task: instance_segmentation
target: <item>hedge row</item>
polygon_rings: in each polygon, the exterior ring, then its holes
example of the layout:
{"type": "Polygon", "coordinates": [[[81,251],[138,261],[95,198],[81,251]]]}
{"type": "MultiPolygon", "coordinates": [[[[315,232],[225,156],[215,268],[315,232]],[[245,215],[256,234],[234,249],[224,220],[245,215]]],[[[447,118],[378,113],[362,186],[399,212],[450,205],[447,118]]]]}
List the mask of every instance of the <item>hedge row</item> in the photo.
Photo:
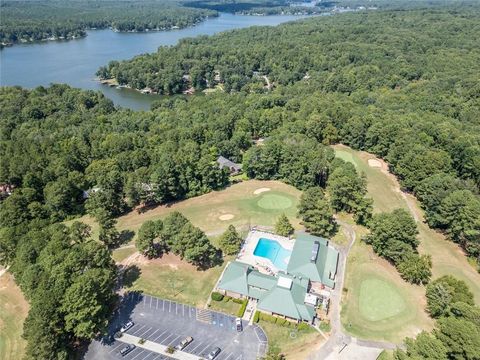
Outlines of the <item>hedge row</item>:
{"type": "MultiPolygon", "coordinates": [[[[241,301],[241,306],[238,311],[237,316],[237,317],[242,318],[244,314],[248,303],[248,299],[243,299],[245,300],[241,301]]],[[[235,302],[236,302],[235,300],[241,300],[239,299],[234,299],[235,302]]]]}
{"type": "Polygon", "coordinates": [[[274,324],[284,327],[293,328],[295,328],[300,331],[310,329],[310,325],[306,323],[300,322],[302,323],[295,323],[286,319],[284,319],[258,311],[256,311],[254,315],[253,322],[257,324],[260,320],[274,324]]]}

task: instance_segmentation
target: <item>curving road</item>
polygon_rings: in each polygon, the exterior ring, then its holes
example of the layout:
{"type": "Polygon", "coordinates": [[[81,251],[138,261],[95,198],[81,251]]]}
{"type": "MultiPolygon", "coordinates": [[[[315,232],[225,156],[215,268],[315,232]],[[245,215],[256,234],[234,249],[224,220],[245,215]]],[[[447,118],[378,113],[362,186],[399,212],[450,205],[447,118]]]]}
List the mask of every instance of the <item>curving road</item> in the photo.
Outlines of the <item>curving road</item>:
{"type": "Polygon", "coordinates": [[[333,359],[339,359],[342,351],[347,345],[354,343],[363,347],[379,349],[395,349],[398,345],[393,343],[365,340],[359,339],[345,333],[342,328],[340,313],[340,306],[345,277],[346,261],[349,253],[356,240],[356,233],[352,226],[342,221],[336,219],[338,224],[341,225],[343,230],[349,240],[347,246],[340,246],[332,244],[339,252],[339,263],[337,275],[337,279],[335,288],[332,292],[330,304],[331,333],[327,341],[321,346],[319,350],[309,356],[309,359],[316,360],[333,359]]]}

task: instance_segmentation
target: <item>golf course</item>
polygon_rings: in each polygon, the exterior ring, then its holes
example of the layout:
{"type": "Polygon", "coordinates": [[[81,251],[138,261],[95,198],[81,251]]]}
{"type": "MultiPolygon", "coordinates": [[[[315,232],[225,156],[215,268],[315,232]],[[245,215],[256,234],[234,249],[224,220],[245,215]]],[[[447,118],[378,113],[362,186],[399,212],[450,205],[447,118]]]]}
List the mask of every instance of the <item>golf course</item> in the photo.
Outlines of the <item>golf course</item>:
{"type": "MultiPolygon", "coordinates": [[[[369,246],[361,242],[360,238],[366,233],[366,229],[352,223],[357,233],[357,240],[350,253],[347,263],[344,297],[342,308],[342,322],[346,330],[356,336],[372,339],[399,342],[406,336],[413,336],[421,330],[431,329],[433,322],[424,311],[426,303],[424,287],[409,284],[400,278],[395,268],[386,261],[378,257],[369,246]]],[[[443,235],[429,228],[423,221],[423,213],[418,203],[414,197],[401,191],[398,182],[394,176],[388,172],[388,166],[383,161],[368,153],[353,150],[345,146],[338,145],[334,147],[337,157],[353,163],[359,172],[366,174],[368,185],[368,194],[374,201],[374,213],[391,211],[397,208],[403,208],[411,212],[418,224],[420,245],[419,252],[431,255],[433,264],[433,279],[443,275],[450,274],[465,281],[475,295],[476,302],[480,304],[480,276],[455,244],[445,239],[443,235]]]]}

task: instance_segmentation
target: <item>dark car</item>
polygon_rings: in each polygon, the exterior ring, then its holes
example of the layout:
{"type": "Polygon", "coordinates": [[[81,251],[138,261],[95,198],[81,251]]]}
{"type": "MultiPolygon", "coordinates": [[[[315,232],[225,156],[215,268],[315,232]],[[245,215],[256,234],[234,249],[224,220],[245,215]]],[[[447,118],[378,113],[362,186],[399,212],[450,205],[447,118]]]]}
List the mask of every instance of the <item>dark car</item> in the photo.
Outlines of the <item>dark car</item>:
{"type": "Polygon", "coordinates": [[[218,347],[214,348],[208,355],[208,359],[211,360],[215,359],[221,351],[222,350],[218,347]]]}
{"type": "Polygon", "coordinates": [[[120,350],[120,354],[123,356],[127,355],[129,353],[135,349],[135,345],[131,344],[130,344],[126,346],[120,350]]]}
{"type": "Polygon", "coordinates": [[[240,318],[236,318],[236,330],[239,332],[243,331],[243,327],[242,320],[240,318]]]}

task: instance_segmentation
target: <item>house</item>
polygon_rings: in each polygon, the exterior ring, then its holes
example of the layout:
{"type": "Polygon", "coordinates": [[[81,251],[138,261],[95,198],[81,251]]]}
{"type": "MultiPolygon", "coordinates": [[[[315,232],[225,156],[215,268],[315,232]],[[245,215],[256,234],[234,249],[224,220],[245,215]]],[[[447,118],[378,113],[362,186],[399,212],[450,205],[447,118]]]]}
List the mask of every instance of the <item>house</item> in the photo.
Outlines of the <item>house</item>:
{"type": "Polygon", "coordinates": [[[235,175],[241,172],[242,170],[242,164],[239,164],[235,163],[228,159],[222,156],[217,157],[217,162],[220,168],[220,169],[227,168],[229,169],[230,173],[230,174],[235,175]]]}
{"type": "MultiPolygon", "coordinates": [[[[258,310],[296,321],[301,321],[312,323],[316,316],[316,307],[318,303],[327,304],[330,292],[325,288],[334,288],[339,256],[339,252],[329,245],[328,240],[304,233],[297,233],[286,267],[268,274],[260,272],[262,260],[257,256],[248,242],[248,238],[254,241],[259,237],[248,236],[242,252],[250,253],[239,258],[243,261],[236,260],[227,265],[217,286],[217,290],[222,292],[226,295],[237,298],[247,298],[256,300],[258,310]]],[[[253,243],[255,250],[259,242],[253,243]]],[[[261,246],[265,246],[264,242],[261,246]]]]}

